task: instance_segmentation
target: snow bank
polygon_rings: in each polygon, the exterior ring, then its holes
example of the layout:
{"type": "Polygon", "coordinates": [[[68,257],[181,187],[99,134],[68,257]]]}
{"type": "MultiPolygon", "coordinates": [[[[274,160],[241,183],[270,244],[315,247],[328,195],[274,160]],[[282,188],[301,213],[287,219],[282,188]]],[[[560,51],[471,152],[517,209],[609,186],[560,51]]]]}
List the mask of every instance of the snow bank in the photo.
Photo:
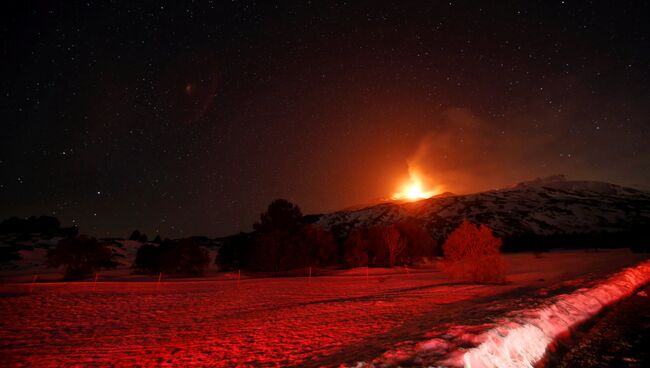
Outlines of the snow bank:
{"type": "Polygon", "coordinates": [[[645,261],[637,266],[626,269],[610,277],[592,288],[578,290],[572,293],[551,298],[545,306],[532,310],[522,310],[509,320],[510,328],[494,328],[484,333],[479,340],[484,341],[477,346],[444,362],[444,365],[472,367],[533,367],[544,355],[548,346],[559,337],[568,334],[570,329],[594,316],[604,307],[630,295],[639,287],[650,282],[650,261],[645,261]]]}

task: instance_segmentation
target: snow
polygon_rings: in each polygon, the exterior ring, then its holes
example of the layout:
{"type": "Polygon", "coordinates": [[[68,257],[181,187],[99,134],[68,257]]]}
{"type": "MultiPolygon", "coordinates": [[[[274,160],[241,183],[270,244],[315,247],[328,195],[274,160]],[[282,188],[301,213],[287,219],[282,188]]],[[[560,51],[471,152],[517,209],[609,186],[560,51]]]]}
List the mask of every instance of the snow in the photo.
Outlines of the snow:
{"type": "Polygon", "coordinates": [[[594,316],[605,307],[630,295],[638,288],[650,282],[650,261],[646,261],[635,267],[629,268],[606,279],[593,288],[577,290],[573,293],[558,296],[549,301],[547,305],[535,310],[518,312],[518,314],[524,316],[521,322],[513,321],[516,326],[510,328],[504,333],[496,329],[488,331],[484,337],[485,341],[475,348],[471,349],[464,354],[462,364],[455,364],[467,367],[533,367],[544,355],[550,344],[559,337],[569,333],[570,329],[594,316]]]}
{"type": "MultiPolygon", "coordinates": [[[[462,363],[461,348],[480,348],[494,336],[516,336],[542,330],[540,337],[552,339],[553,326],[562,326],[566,319],[553,320],[551,313],[567,312],[569,316],[578,316],[569,305],[558,303],[557,295],[572,295],[585,287],[575,299],[595,311],[598,305],[588,303],[595,282],[625,267],[645,260],[644,256],[621,250],[596,252],[549,252],[540,259],[529,253],[508,255],[510,283],[501,285],[478,285],[451,282],[434,268],[416,269],[372,269],[367,279],[365,267],[313,278],[295,277],[258,279],[242,278],[239,287],[233,274],[226,274],[201,280],[169,280],[157,285],[153,276],[146,282],[99,282],[94,290],[92,282],[60,283],[38,283],[30,294],[30,283],[0,283],[0,366],[46,366],[101,365],[180,366],[195,365],[220,367],[241,366],[347,366],[394,365],[406,361],[418,366],[449,359],[462,363]],[[528,323],[543,315],[533,313],[548,307],[548,325],[528,323]],[[524,315],[511,311],[527,311],[524,315]]],[[[627,275],[602,288],[601,293],[618,289],[632,280],[627,275]]],[[[512,351],[521,355],[537,353],[535,349],[512,351]]],[[[600,304],[612,302],[599,294],[600,304]]]]}
{"type": "Polygon", "coordinates": [[[341,211],[321,216],[317,223],[327,228],[339,226],[349,229],[356,227],[392,223],[403,220],[408,217],[415,217],[424,220],[428,229],[437,237],[443,237],[465,218],[487,225],[499,235],[514,235],[522,233],[549,234],[587,232],[595,230],[626,231],[633,224],[647,223],[650,219],[650,192],[637,190],[603,182],[587,181],[570,181],[558,176],[519,184],[515,187],[472,194],[430,198],[426,200],[408,203],[388,203],[354,211],[341,211]]]}
{"type": "Polygon", "coordinates": [[[593,317],[605,307],[633,294],[635,290],[650,282],[650,259],[632,267],[628,268],[605,279],[599,280],[590,288],[581,287],[570,293],[560,294],[550,298],[538,300],[539,304],[532,308],[509,311],[505,318],[498,318],[493,324],[473,325],[450,325],[444,333],[433,333],[439,337],[418,343],[415,347],[409,346],[400,346],[387,352],[372,361],[372,366],[389,367],[405,362],[441,366],[482,368],[497,367],[507,368],[524,367],[534,367],[539,362],[558,339],[569,334],[577,326],[593,317]]]}

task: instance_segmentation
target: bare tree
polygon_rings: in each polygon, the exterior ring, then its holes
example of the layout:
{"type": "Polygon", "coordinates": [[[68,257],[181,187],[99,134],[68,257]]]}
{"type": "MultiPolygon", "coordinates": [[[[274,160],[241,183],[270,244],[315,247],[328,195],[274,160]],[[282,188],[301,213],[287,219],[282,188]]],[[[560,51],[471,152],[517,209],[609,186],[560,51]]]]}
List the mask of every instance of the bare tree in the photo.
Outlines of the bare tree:
{"type": "Polygon", "coordinates": [[[495,282],[502,281],[504,277],[505,265],[499,251],[502,244],[502,240],[494,236],[490,228],[484,225],[478,227],[466,220],[464,220],[449,236],[443,246],[443,249],[446,261],[443,265],[444,270],[454,278],[459,279],[464,279],[477,282],[495,282]]]}
{"type": "Polygon", "coordinates": [[[399,231],[395,226],[389,226],[384,228],[382,234],[383,240],[385,244],[388,248],[389,254],[389,266],[394,266],[396,262],[398,256],[402,254],[406,248],[407,244],[407,240],[399,231]]]}

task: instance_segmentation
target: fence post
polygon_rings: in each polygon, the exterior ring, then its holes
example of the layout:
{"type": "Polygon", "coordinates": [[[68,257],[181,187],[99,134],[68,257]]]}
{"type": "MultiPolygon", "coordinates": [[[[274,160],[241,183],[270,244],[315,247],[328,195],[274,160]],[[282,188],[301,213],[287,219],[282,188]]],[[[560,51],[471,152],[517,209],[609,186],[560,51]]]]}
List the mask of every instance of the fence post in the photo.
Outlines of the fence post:
{"type": "Polygon", "coordinates": [[[37,279],[38,277],[38,276],[36,273],[33,277],[33,278],[30,288],[30,293],[33,292],[34,287],[37,279]]]}
{"type": "Polygon", "coordinates": [[[162,276],[162,272],[160,272],[159,275],[156,286],[156,290],[158,290],[160,286],[162,276]]]}
{"type": "Polygon", "coordinates": [[[99,273],[97,271],[94,279],[93,290],[94,291],[96,290],[96,286],[98,279],[98,277],[99,273]]]}

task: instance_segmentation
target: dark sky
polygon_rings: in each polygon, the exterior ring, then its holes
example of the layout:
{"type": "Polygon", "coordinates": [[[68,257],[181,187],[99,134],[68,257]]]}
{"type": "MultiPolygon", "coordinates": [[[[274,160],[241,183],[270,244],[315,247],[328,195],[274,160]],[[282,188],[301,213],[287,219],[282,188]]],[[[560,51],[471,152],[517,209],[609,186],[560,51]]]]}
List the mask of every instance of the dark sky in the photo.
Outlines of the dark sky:
{"type": "Polygon", "coordinates": [[[82,232],[100,236],[127,236],[134,228],[171,237],[201,234],[213,236],[248,230],[270,201],[281,196],[297,203],[307,213],[330,211],[391,196],[413,167],[441,190],[463,193],[501,187],[540,176],[564,173],[570,178],[600,180],[643,188],[650,188],[650,27],[648,2],[597,2],[551,1],[487,4],[480,2],[280,2],[164,2],[141,5],[113,1],[63,2],[46,1],[4,6],[0,162],[0,217],[54,214],[66,225],[77,224],[82,232]]]}

